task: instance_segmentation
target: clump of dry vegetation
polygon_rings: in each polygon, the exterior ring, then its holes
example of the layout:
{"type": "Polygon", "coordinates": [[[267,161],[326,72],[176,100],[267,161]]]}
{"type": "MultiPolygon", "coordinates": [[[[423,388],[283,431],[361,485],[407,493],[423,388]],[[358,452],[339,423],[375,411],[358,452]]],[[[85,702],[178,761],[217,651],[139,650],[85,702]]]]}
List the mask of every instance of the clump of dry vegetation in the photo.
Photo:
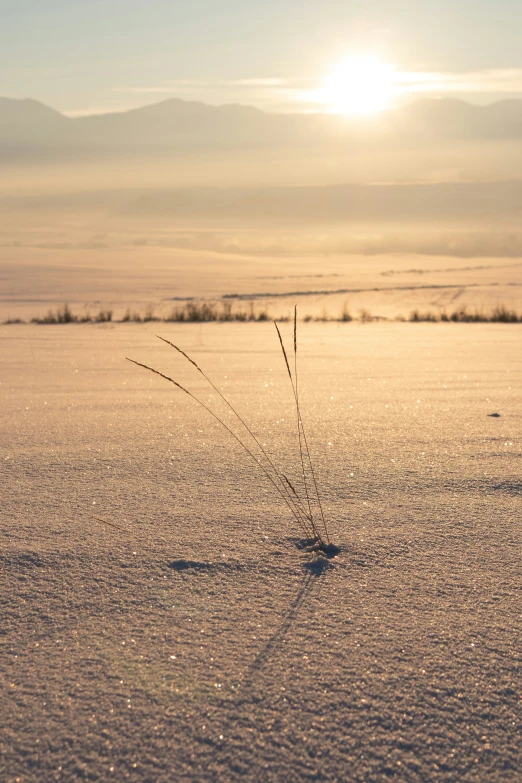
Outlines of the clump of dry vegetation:
{"type": "Polygon", "coordinates": [[[315,316],[308,314],[304,316],[303,321],[307,323],[312,322],[350,322],[354,320],[348,309],[347,305],[345,302],[341,311],[338,317],[334,316],[330,316],[325,307],[319,316],[315,316]]]}
{"type": "Polygon", "coordinates": [[[294,477],[290,478],[288,468],[282,469],[278,468],[250,427],[199,365],[179,347],[163,337],[157,336],[162,341],[173,348],[190,363],[209,384],[232,412],[242,429],[241,436],[233,429],[208,405],[172,378],[145,364],[132,359],[127,360],[157,375],[171,383],[186,394],[209,413],[239,444],[270,482],[289,510],[303,537],[301,544],[305,550],[317,556],[326,557],[334,556],[339,550],[330,541],[322,503],[302,416],[299,396],[298,377],[297,311],[295,307],[293,325],[293,371],[292,371],[279,326],[274,322],[292,389],[296,411],[296,425],[299,449],[300,471],[299,481],[294,477]]]}
{"type": "MultiPolygon", "coordinates": [[[[111,322],[113,315],[112,309],[103,308],[99,310],[97,314],[92,315],[88,310],[81,315],[73,313],[68,304],[64,304],[63,306],[54,310],[49,310],[46,316],[42,317],[36,317],[31,319],[31,323],[42,324],[59,324],[82,323],[98,323],[111,322]]],[[[18,320],[13,322],[21,323],[22,321],[18,320]]]]}
{"type": "Polygon", "coordinates": [[[128,308],[121,321],[125,323],[127,322],[142,323],[156,322],[161,320],[159,317],[155,316],[155,311],[154,306],[149,304],[147,306],[143,315],[136,311],[132,312],[128,308]]]}
{"type": "Polygon", "coordinates": [[[418,310],[412,311],[409,317],[409,322],[452,322],[457,323],[461,322],[468,323],[522,323],[522,315],[502,304],[497,306],[489,313],[476,309],[471,311],[464,305],[455,310],[449,315],[445,310],[438,312],[428,311],[422,312],[418,310]]]}
{"type": "Polygon", "coordinates": [[[174,307],[171,312],[164,320],[170,322],[210,322],[214,321],[223,322],[227,322],[234,321],[238,322],[267,321],[269,316],[266,310],[256,311],[252,302],[251,302],[248,310],[239,309],[235,309],[232,302],[225,301],[219,304],[211,302],[205,302],[189,301],[185,303],[174,307]]]}

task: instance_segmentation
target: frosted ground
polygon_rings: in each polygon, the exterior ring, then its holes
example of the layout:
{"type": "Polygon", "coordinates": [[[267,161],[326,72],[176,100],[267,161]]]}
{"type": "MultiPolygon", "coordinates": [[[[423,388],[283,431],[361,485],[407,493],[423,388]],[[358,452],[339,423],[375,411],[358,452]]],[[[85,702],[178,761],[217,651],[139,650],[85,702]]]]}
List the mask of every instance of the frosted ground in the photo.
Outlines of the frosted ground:
{"type": "MultiPolygon", "coordinates": [[[[14,783],[61,781],[309,781],[521,781],[521,512],[522,376],[519,326],[431,324],[307,324],[300,327],[302,402],[332,536],[342,551],[325,572],[310,570],[295,542],[299,535],[286,508],[229,436],[186,396],[162,380],[123,361],[125,355],[150,363],[217,404],[194,369],[154,337],[148,326],[0,326],[1,376],[2,593],[3,611],[2,779],[14,783]],[[95,522],[94,515],[123,526],[127,533],[95,522]]],[[[161,325],[161,332],[193,354],[248,419],[276,459],[297,475],[290,390],[272,325],[161,325]]]]}

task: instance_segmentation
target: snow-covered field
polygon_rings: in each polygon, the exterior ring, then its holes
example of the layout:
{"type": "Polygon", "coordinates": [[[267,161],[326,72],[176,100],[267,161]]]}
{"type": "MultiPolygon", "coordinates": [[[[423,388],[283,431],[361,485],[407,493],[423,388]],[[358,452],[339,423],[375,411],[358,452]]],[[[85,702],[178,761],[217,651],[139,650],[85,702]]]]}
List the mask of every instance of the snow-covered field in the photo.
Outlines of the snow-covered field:
{"type": "Polygon", "coordinates": [[[114,319],[121,319],[127,310],[142,314],[151,306],[157,316],[167,317],[179,301],[190,297],[217,301],[235,294],[243,299],[237,306],[247,309],[251,301],[257,310],[266,308],[272,318],[292,314],[294,304],[298,304],[301,318],[307,315],[337,318],[346,308],[355,318],[363,308],[375,316],[393,319],[399,316],[408,317],[413,310],[450,313],[464,306],[488,313],[501,303],[522,314],[522,259],[517,257],[466,257],[396,253],[370,255],[333,253],[255,253],[169,247],[132,245],[126,235],[112,247],[95,248],[73,244],[77,234],[72,233],[71,244],[45,246],[44,237],[39,237],[41,246],[3,246],[0,232],[0,322],[10,318],[44,317],[48,311],[68,303],[76,315],[96,314],[101,307],[114,309],[114,319]]]}
{"type": "MultiPolygon", "coordinates": [[[[159,325],[0,327],[1,377],[1,539],[3,615],[2,779],[11,783],[90,780],[146,783],[223,781],[383,781],[511,783],[522,779],[521,564],[522,327],[501,325],[305,324],[300,329],[302,404],[332,537],[342,551],[325,571],[314,570],[296,546],[299,535],[285,506],[231,437],[187,396],[161,379],[123,361],[126,355],[165,371],[215,406],[219,403],[192,366],[153,336],[159,325]],[[96,515],[124,528],[125,532],[95,521],[96,515]]],[[[162,326],[160,332],[189,352],[224,390],[291,477],[298,474],[291,391],[272,324],[162,326]]],[[[282,325],[290,344],[291,325],[282,325]]]]}

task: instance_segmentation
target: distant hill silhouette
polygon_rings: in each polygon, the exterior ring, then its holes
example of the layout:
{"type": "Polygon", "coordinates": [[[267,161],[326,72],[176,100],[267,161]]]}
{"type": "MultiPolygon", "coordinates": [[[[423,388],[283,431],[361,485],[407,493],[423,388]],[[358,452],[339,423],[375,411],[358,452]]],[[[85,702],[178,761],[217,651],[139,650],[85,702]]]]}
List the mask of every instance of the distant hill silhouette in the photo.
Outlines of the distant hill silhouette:
{"type": "Polygon", "coordinates": [[[390,119],[396,130],[409,135],[422,134],[443,136],[449,139],[469,138],[474,139],[522,138],[522,100],[504,100],[488,105],[473,105],[457,99],[424,99],[412,103],[396,111],[390,119]]]}
{"type": "Polygon", "coordinates": [[[37,101],[29,99],[25,100],[16,100],[0,97],[0,142],[13,144],[30,142],[34,144],[44,141],[55,141],[62,133],[66,133],[70,123],[67,117],[37,101]]]}
{"type": "Polygon", "coordinates": [[[31,156],[40,148],[74,156],[76,150],[107,151],[116,154],[119,149],[127,153],[131,150],[145,152],[152,147],[183,151],[209,150],[252,147],[266,149],[293,146],[320,148],[325,145],[342,145],[362,139],[400,144],[433,139],[452,141],[466,139],[475,140],[522,139],[522,100],[501,101],[487,106],[479,106],[452,99],[429,99],[417,101],[375,118],[349,118],[323,114],[270,114],[249,106],[235,105],[214,106],[174,98],[128,111],[73,118],[65,116],[37,101],[0,98],[0,155],[31,156]]]}

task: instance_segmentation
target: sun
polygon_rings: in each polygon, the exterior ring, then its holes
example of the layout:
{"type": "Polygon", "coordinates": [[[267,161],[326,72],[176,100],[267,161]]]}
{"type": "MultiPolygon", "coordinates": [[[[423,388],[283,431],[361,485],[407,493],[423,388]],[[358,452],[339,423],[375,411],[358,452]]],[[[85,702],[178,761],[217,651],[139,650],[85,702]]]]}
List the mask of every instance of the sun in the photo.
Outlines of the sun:
{"type": "Polygon", "coordinates": [[[337,114],[356,115],[368,115],[377,113],[386,109],[395,93],[394,74],[394,68],[376,57],[368,55],[352,57],[340,63],[334,71],[328,76],[319,92],[320,101],[328,106],[330,111],[337,114]]]}

